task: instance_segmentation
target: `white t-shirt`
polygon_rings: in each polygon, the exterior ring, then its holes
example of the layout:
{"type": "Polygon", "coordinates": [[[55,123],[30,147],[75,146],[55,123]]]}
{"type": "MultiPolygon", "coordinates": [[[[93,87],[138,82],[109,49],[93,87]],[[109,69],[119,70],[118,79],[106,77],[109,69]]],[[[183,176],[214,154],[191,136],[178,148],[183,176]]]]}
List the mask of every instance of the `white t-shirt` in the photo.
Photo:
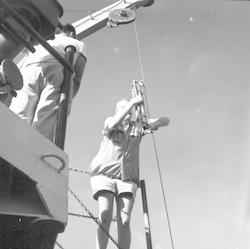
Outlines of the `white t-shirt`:
{"type": "MultiPolygon", "coordinates": [[[[48,40],[47,42],[63,57],[65,57],[65,49],[66,47],[71,45],[75,47],[76,51],[75,56],[76,54],[75,59],[73,64],[73,66],[80,53],[84,55],[86,58],[86,48],[84,43],[83,42],[73,38],[66,36],[58,34],[57,34],[53,40],[48,40]]],[[[21,66],[23,67],[34,63],[45,62],[45,61],[49,62],[60,63],[40,44],[34,47],[36,51],[35,53],[29,53],[29,54],[26,58],[24,64],[21,66]]]]}

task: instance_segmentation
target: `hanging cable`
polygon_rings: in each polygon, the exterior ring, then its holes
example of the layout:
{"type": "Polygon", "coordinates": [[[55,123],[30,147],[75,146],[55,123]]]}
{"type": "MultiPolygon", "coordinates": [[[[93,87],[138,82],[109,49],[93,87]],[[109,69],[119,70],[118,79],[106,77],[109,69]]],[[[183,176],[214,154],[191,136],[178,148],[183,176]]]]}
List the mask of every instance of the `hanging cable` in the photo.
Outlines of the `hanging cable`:
{"type": "MultiPolygon", "coordinates": [[[[174,243],[171,228],[170,219],[166,200],[165,193],[163,185],[161,170],[158,156],[155,139],[154,134],[153,132],[152,134],[153,144],[156,157],[157,165],[160,181],[162,191],[163,195],[164,202],[167,219],[170,236],[171,241],[172,249],[174,249],[174,243]]],[[[143,82],[144,82],[144,75],[142,63],[140,48],[138,35],[136,23],[134,20],[134,26],[136,39],[138,54],[141,72],[141,74],[143,82]]],[[[144,92],[146,105],[147,113],[148,118],[150,119],[150,115],[149,110],[147,97],[145,83],[144,85],[144,92]]]]}
{"type": "Polygon", "coordinates": [[[136,40],[138,55],[139,59],[139,63],[142,77],[143,82],[144,80],[144,76],[142,64],[141,54],[140,49],[138,35],[136,24],[135,20],[134,22],[134,25],[136,40]]]}

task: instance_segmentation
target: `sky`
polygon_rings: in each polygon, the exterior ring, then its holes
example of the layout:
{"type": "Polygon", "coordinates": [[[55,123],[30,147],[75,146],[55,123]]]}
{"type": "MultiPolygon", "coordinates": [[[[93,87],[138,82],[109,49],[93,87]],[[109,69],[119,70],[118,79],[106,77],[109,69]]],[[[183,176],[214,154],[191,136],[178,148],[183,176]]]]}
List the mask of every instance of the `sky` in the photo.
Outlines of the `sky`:
{"type": "MultiPolygon", "coordinates": [[[[88,62],[83,77],[80,90],[74,101],[68,121],[65,151],[69,156],[69,167],[83,171],[87,170],[91,161],[98,151],[102,138],[101,131],[106,118],[113,115],[116,101],[122,97],[131,98],[131,84],[133,80],[144,80],[146,91],[146,100],[151,118],[166,116],[171,120],[170,125],[155,132],[153,137],[149,135],[143,138],[140,151],[140,179],[145,179],[153,249],[247,249],[250,245],[250,210],[249,127],[250,117],[248,101],[249,97],[250,28],[250,3],[246,1],[215,1],[201,0],[191,1],[157,0],[151,7],[136,9],[136,18],[134,22],[110,29],[106,27],[84,39],[86,45],[88,62]]],[[[97,226],[93,219],[69,216],[65,232],[58,235],[58,243],[66,249],[95,248],[95,237],[97,226]]],[[[59,21],[72,23],[95,11],[115,2],[108,0],[97,1],[69,0],[58,0],[64,9],[64,14],[59,21]]],[[[70,170],[69,187],[94,216],[98,216],[97,202],[93,200],[88,175],[70,170]]],[[[141,192],[139,188],[136,198],[131,223],[132,242],[131,248],[147,248],[144,226],[141,192]]],[[[76,199],[69,192],[69,213],[88,215],[76,199]]],[[[109,233],[115,240],[117,235],[114,222],[109,233]]],[[[112,249],[117,247],[110,241],[107,248],[112,249]]]]}

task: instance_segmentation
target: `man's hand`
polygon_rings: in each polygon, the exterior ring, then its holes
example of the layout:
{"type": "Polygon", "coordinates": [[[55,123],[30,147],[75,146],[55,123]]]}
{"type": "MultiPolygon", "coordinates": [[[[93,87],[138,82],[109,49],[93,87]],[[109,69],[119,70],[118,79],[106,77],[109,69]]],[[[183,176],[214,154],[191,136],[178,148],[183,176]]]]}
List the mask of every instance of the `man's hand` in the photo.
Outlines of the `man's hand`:
{"type": "Polygon", "coordinates": [[[142,104],[143,103],[143,99],[141,95],[138,95],[134,97],[130,100],[133,101],[134,106],[135,105],[142,104]]]}

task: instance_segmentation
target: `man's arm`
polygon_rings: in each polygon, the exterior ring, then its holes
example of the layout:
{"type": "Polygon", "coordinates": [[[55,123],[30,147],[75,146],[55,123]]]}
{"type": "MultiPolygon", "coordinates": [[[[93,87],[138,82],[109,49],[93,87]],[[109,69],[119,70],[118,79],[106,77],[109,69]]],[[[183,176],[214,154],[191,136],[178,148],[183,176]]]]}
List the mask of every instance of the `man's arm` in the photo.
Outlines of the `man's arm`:
{"type": "Polygon", "coordinates": [[[130,100],[127,105],[118,112],[111,118],[110,118],[108,123],[107,126],[108,129],[111,130],[114,128],[123,121],[125,117],[131,110],[135,105],[143,102],[143,98],[139,95],[130,100]]]}
{"type": "Polygon", "coordinates": [[[169,125],[170,121],[167,117],[161,117],[157,119],[150,119],[148,120],[149,128],[152,130],[156,130],[161,127],[164,127],[169,125]]]}
{"type": "Polygon", "coordinates": [[[79,57],[77,59],[74,67],[75,73],[75,75],[73,79],[74,86],[74,90],[73,97],[75,97],[75,96],[79,90],[85,67],[86,63],[86,57],[82,56],[84,55],[80,53],[79,57]]]}

